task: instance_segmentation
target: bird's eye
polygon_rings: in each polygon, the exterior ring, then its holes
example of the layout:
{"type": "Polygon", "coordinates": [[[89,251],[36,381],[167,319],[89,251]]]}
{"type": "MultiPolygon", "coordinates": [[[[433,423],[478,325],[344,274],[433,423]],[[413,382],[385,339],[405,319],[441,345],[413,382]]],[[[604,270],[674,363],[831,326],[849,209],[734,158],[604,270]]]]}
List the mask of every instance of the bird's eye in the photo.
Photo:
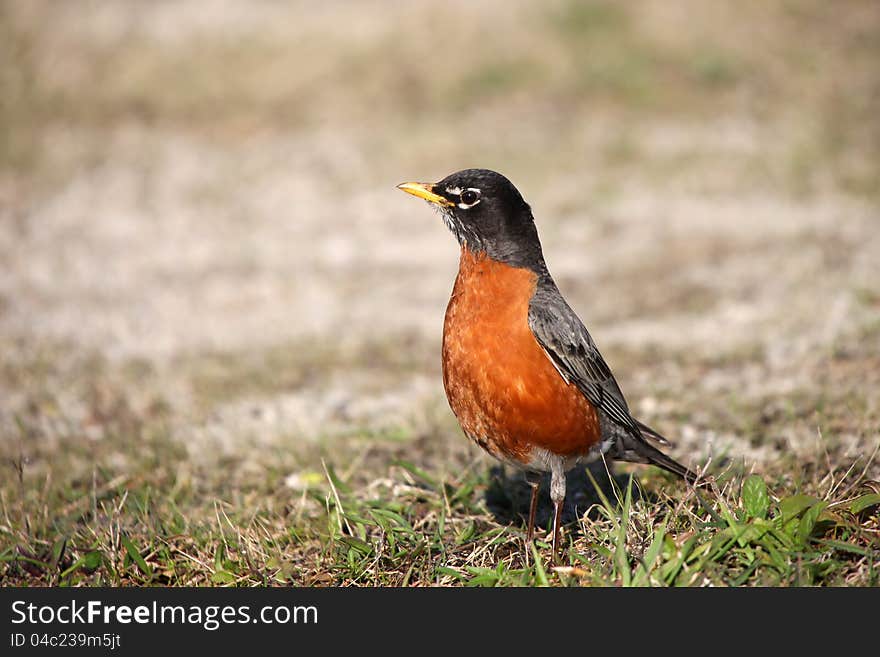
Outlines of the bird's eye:
{"type": "Polygon", "coordinates": [[[460,193],[460,200],[459,207],[466,209],[471,207],[479,202],[480,198],[480,194],[479,190],[473,189],[466,189],[460,193]]]}

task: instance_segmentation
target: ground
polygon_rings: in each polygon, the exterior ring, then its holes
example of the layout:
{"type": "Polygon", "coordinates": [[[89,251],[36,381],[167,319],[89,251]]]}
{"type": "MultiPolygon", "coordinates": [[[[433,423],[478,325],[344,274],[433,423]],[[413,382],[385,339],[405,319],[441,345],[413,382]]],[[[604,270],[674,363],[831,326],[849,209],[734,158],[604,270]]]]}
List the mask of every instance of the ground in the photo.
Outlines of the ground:
{"type": "Polygon", "coordinates": [[[871,1],[679,2],[427,3],[276,3],[0,2],[0,280],[0,580],[5,584],[431,585],[435,584],[878,585],[880,483],[880,148],[880,6],[871,1]],[[573,473],[563,565],[551,568],[548,546],[523,547],[523,484],[465,441],[444,400],[438,363],[442,317],[457,265],[457,246],[434,212],[393,187],[404,180],[433,180],[474,165],[508,174],[533,207],[551,272],[603,351],[637,416],[674,439],[673,457],[712,474],[718,483],[702,495],[650,468],[616,466],[610,481],[601,463],[591,471],[605,494],[597,497],[583,469],[573,473]]]}

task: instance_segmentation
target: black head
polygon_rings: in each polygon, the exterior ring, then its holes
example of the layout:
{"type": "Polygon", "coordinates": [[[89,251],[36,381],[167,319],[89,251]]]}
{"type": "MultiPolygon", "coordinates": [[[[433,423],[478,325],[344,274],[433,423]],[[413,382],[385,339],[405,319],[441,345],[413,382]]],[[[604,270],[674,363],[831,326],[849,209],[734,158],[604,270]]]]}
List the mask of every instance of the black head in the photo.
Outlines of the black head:
{"type": "Polygon", "coordinates": [[[446,224],[462,246],[473,252],[485,252],[489,257],[515,266],[536,269],[544,268],[541,248],[530,207],[513,184],[501,174],[487,169],[466,169],[452,174],[437,183],[404,183],[398,186],[402,190],[428,201],[439,210],[446,224]]]}

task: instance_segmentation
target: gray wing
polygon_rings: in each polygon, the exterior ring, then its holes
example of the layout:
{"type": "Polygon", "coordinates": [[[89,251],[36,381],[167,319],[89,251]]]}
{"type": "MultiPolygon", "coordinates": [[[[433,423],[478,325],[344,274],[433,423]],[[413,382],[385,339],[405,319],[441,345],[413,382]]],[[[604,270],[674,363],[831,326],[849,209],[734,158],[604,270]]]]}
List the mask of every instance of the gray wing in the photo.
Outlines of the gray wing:
{"type": "Polygon", "coordinates": [[[583,324],[552,283],[546,283],[537,290],[530,303],[529,312],[529,325],[533,334],[560,374],[568,382],[576,386],[597,409],[623,430],[610,432],[614,438],[609,452],[614,458],[639,463],[650,463],[676,474],[695,485],[708,485],[700,482],[700,476],[646,442],[646,438],[662,444],[669,444],[663,436],[632,417],[622,393],[609,368],[583,324]]]}
{"type": "Polygon", "coordinates": [[[582,322],[554,286],[543,286],[537,290],[531,301],[529,309],[529,325],[535,337],[563,378],[578,388],[593,405],[635,437],[641,438],[639,423],[631,416],[625,399],[611,371],[582,322]]]}
{"type": "Polygon", "coordinates": [[[663,436],[632,417],[622,393],[609,368],[583,324],[552,283],[544,283],[535,293],[529,305],[529,326],[535,337],[562,377],[571,384],[575,385],[588,400],[603,414],[623,430],[610,432],[614,439],[609,452],[616,459],[641,463],[650,463],[676,474],[696,485],[706,485],[698,475],[646,442],[646,438],[662,444],[669,444],[663,436]]]}

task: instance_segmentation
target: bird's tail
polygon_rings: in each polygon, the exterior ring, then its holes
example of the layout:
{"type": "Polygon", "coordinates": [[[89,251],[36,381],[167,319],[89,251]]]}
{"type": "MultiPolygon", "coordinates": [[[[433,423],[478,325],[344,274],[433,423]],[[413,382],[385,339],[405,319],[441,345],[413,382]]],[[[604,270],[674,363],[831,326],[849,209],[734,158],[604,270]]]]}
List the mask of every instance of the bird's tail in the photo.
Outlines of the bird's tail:
{"type": "Polygon", "coordinates": [[[646,438],[658,443],[666,445],[671,444],[662,435],[638,421],[640,433],[638,437],[628,432],[619,436],[617,458],[621,460],[654,465],[679,476],[689,483],[696,486],[706,486],[709,482],[696,473],[659,450],[647,442],[646,438]]]}
{"type": "Polygon", "coordinates": [[[639,452],[646,459],[648,463],[652,464],[679,476],[686,480],[690,484],[699,486],[706,485],[707,481],[688,468],[647,443],[642,443],[639,452]]]}

